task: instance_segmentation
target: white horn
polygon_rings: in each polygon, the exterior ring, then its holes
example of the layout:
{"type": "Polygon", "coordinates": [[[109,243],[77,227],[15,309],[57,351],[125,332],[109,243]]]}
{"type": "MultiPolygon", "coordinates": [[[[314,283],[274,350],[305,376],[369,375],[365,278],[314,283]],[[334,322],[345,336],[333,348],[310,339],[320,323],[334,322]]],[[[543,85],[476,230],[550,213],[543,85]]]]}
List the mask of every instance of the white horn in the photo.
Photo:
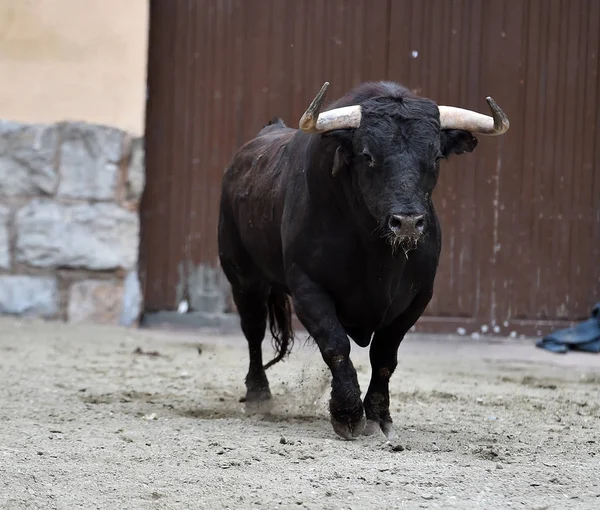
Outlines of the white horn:
{"type": "Polygon", "coordinates": [[[492,113],[492,117],[481,114],[470,110],[447,106],[439,106],[441,129],[457,129],[479,134],[493,136],[504,134],[509,128],[510,124],[508,118],[491,97],[487,97],[486,100],[492,113]]]}

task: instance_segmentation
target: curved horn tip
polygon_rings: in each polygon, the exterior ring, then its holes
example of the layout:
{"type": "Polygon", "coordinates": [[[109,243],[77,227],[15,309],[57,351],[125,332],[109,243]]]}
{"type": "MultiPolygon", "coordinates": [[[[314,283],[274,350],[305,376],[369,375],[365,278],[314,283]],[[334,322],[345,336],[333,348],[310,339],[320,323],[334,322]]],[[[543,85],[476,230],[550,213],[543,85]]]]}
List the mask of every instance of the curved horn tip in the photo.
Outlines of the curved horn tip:
{"type": "Polygon", "coordinates": [[[312,110],[315,106],[319,108],[322,104],[326,94],[328,88],[330,84],[328,81],[325,81],[321,88],[309,106],[309,110],[312,110]]]}
{"type": "Polygon", "coordinates": [[[498,129],[503,128],[503,132],[509,129],[510,123],[508,118],[506,115],[493,99],[490,95],[486,99],[486,100],[492,112],[495,126],[497,130],[498,129]]]}
{"type": "Polygon", "coordinates": [[[316,132],[316,122],[328,88],[330,84],[328,81],[325,81],[321,88],[302,116],[299,122],[299,128],[306,132],[312,133],[316,132]]]}
{"type": "Polygon", "coordinates": [[[313,99],[313,103],[317,101],[322,99],[325,95],[330,84],[328,81],[325,81],[319,91],[316,95],[314,101],[313,99]]]}
{"type": "Polygon", "coordinates": [[[326,80],[315,97],[311,103],[311,105],[318,102],[322,102],[323,99],[326,94],[328,88],[330,84],[330,83],[326,80]]]}

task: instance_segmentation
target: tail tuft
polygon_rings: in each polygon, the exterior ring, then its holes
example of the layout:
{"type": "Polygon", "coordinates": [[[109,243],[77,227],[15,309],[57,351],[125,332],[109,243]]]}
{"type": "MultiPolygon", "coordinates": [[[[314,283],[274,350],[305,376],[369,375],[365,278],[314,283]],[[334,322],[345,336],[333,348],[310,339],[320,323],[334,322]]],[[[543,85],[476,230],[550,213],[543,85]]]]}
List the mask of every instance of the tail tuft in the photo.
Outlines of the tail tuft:
{"type": "Polygon", "coordinates": [[[292,313],[290,301],[285,293],[278,292],[271,290],[267,303],[268,311],[268,318],[270,331],[273,338],[276,356],[264,366],[265,370],[283,359],[289,352],[293,344],[294,334],[292,323],[292,313]]]}

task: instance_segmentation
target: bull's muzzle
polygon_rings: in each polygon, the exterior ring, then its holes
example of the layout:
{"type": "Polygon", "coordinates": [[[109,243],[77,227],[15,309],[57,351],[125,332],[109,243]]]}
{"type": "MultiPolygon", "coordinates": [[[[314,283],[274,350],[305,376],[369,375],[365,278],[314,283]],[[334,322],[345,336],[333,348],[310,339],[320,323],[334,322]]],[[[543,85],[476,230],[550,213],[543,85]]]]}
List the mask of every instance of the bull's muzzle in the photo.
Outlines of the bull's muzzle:
{"type": "Polygon", "coordinates": [[[388,221],[388,226],[389,228],[397,238],[403,239],[407,238],[416,241],[423,235],[426,224],[425,215],[405,215],[397,214],[395,215],[391,215],[388,221]]]}

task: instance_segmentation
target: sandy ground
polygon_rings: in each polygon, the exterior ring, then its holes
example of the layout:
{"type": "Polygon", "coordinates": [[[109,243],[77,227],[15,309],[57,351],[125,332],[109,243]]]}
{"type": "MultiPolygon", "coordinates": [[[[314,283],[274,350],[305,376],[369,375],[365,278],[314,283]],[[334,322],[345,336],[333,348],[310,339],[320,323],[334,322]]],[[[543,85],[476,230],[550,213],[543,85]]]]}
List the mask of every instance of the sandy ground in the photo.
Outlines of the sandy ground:
{"type": "MultiPolygon", "coordinates": [[[[479,341],[450,337],[409,336],[402,345],[400,365],[392,381],[392,413],[400,440],[392,446],[382,435],[346,442],[335,437],[326,412],[329,378],[316,348],[298,342],[290,359],[269,371],[275,399],[272,415],[248,417],[238,399],[242,396],[247,356],[243,339],[161,331],[141,331],[0,319],[0,508],[107,508],[299,508],[322,509],[449,508],[600,509],[600,357],[589,354],[556,355],[535,349],[531,341],[479,341]],[[138,347],[145,353],[156,350],[159,355],[134,353],[138,347]]],[[[367,351],[353,346],[353,353],[363,392],[369,377],[367,351]]]]}

